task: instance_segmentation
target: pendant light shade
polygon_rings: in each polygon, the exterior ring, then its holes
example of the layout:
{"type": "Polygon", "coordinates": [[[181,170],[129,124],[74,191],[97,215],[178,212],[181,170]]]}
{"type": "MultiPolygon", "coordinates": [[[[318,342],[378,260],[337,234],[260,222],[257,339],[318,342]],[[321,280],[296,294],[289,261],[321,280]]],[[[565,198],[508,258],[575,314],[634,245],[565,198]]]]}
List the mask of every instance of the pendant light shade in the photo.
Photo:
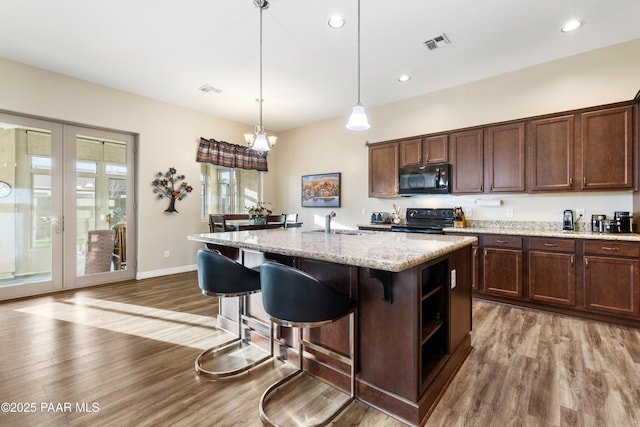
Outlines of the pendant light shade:
{"type": "Polygon", "coordinates": [[[370,128],[364,107],[358,103],[354,107],[346,127],[351,130],[366,130],[370,128]]]}
{"type": "MultiPolygon", "coordinates": [[[[265,152],[270,151],[270,145],[264,130],[262,120],[262,106],[263,100],[262,96],[263,52],[263,41],[262,43],[263,35],[263,11],[269,7],[269,2],[266,0],[254,0],[254,5],[260,9],[259,40],[260,53],[259,60],[259,97],[257,101],[259,104],[259,120],[256,129],[255,137],[253,139],[249,144],[251,149],[256,151],[265,152]]],[[[245,134],[245,139],[248,139],[247,134],[245,134]]]]}
{"type": "Polygon", "coordinates": [[[348,122],[345,128],[352,130],[366,130],[370,128],[364,107],[360,101],[360,88],[361,84],[360,71],[360,20],[360,0],[358,0],[358,9],[357,13],[358,17],[357,31],[358,35],[357,44],[357,89],[358,93],[357,102],[354,107],[348,122]]]}

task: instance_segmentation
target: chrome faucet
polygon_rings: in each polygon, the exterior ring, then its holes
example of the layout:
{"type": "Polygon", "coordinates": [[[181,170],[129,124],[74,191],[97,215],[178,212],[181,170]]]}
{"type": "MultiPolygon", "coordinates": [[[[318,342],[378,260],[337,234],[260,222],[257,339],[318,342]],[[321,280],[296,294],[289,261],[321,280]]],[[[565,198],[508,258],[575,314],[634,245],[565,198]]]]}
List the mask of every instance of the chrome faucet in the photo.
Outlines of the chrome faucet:
{"type": "Polygon", "coordinates": [[[330,233],[331,231],[331,221],[336,215],[337,214],[333,211],[332,211],[327,215],[325,217],[325,233],[330,233]]]}

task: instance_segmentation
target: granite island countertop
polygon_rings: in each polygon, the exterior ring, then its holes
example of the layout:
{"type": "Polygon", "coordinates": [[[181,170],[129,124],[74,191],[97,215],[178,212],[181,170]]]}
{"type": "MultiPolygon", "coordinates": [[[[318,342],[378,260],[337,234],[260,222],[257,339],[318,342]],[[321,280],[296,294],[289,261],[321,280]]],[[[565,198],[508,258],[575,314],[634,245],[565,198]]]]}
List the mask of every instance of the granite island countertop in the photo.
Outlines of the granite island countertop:
{"type": "Polygon", "coordinates": [[[402,271],[447,254],[476,242],[476,237],[466,236],[438,235],[347,230],[337,230],[335,234],[327,234],[322,230],[312,230],[300,228],[286,229],[258,230],[216,233],[192,234],[188,236],[189,240],[257,251],[311,259],[394,272],[402,271]]]}

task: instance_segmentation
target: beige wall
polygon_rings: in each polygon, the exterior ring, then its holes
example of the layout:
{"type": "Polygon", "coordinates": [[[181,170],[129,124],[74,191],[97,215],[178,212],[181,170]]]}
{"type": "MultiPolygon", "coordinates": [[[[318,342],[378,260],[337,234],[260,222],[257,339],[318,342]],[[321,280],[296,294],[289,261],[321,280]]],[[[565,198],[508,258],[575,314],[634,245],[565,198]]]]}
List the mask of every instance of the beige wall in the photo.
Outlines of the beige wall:
{"type": "MultiPolygon", "coordinates": [[[[200,164],[195,162],[197,144],[200,137],[213,138],[241,144],[243,133],[252,131],[253,127],[191,111],[183,108],[46,71],[0,58],[0,110],[138,134],[139,140],[137,173],[138,231],[138,277],[145,277],[186,270],[194,268],[196,250],[201,246],[186,240],[187,234],[208,231],[207,225],[199,221],[199,184],[200,164]],[[171,166],[175,167],[196,190],[177,204],[178,214],[168,215],[163,212],[169,204],[167,200],[155,200],[151,185],[155,172],[167,170],[171,166]],[[165,260],[163,252],[170,249],[171,257],[165,260]]],[[[273,188],[274,173],[265,174],[266,187],[273,188]]],[[[275,197],[270,193],[264,196],[274,201],[275,197]]],[[[274,158],[272,164],[278,163],[274,158]]]]}
{"type": "MultiPolygon", "coordinates": [[[[506,206],[515,210],[513,219],[559,220],[563,208],[586,208],[587,215],[633,209],[632,193],[600,193],[591,195],[504,196],[505,204],[502,208],[477,208],[474,204],[476,197],[419,197],[388,200],[367,198],[367,156],[366,141],[378,141],[630,99],[640,87],[640,40],[449,89],[378,108],[367,107],[372,129],[364,132],[349,131],[344,128],[351,106],[345,106],[344,116],[279,134],[278,147],[270,153],[270,172],[265,175],[264,201],[270,201],[276,211],[299,212],[306,226],[316,223],[320,226],[328,209],[300,208],[300,175],[328,172],[342,172],[342,207],[337,210],[336,223],[346,227],[368,222],[371,211],[381,210],[390,211],[392,202],[398,203],[402,209],[415,206],[461,206],[473,209],[472,219],[503,218],[506,206]]],[[[138,277],[145,277],[187,270],[194,267],[196,250],[200,245],[186,241],[186,234],[205,231],[208,227],[199,220],[199,165],[194,161],[197,144],[201,135],[242,144],[242,134],[251,131],[253,127],[199,113],[179,107],[6,60],[0,59],[0,110],[133,133],[139,136],[137,177],[138,207],[138,277]],[[176,167],[197,190],[178,204],[179,215],[163,214],[167,201],[154,199],[150,184],[155,173],[171,166],[176,167]],[[172,251],[169,259],[162,258],[165,249],[172,251]]],[[[367,105],[367,89],[363,89],[363,102],[367,105]]]]}
{"type": "MultiPolygon", "coordinates": [[[[377,108],[367,108],[371,129],[367,131],[350,131],[345,128],[350,106],[345,106],[344,116],[280,134],[278,182],[282,199],[280,203],[288,211],[298,211],[306,224],[321,221],[328,209],[300,208],[299,191],[301,175],[326,172],[342,172],[342,207],[337,210],[336,222],[349,227],[368,222],[370,213],[377,210],[392,211],[392,203],[397,203],[403,210],[407,207],[445,207],[462,206],[472,219],[506,219],[506,208],[513,209],[513,220],[560,221],[562,210],[567,209],[585,208],[587,219],[591,214],[602,213],[612,215],[615,210],[633,211],[633,192],[611,193],[494,196],[505,201],[501,208],[478,207],[475,203],[476,199],[488,196],[423,196],[393,199],[372,199],[367,197],[367,154],[366,141],[374,142],[507,120],[632,99],[640,88],[640,39],[630,42],[456,87],[377,108]]],[[[367,106],[367,92],[370,88],[362,87],[362,101],[367,106]]]]}

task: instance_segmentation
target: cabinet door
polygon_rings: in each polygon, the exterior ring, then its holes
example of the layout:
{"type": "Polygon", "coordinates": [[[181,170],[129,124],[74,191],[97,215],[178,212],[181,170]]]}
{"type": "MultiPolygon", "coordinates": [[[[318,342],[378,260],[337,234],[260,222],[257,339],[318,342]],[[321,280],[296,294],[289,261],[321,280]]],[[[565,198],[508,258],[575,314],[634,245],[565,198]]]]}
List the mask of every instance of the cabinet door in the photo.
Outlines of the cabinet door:
{"type": "Polygon", "coordinates": [[[424,150],[425,152],[425,163],[447,163],[449,158],[448,155],[448,135],[441,135],[437,136],[429,137],[425,138],[424,150]]]}
{"type": "Polygon", "coordinates": [[[621,107],[581,114],[582,146],[582,188],[599,190],[606,189],[631,189],[633,185],[632,155],[633,151],[633,107],[621,107]]]}
{"type": "Polygon", "coordinates": [[[530,185],[531,191],[566,191],[574,189],[574,115],[531,121],[529,125],[529,140],[530,144],[529,161],[530,185]]]}
{"type": "Polygon", "coordinates": [[[398,180],[398,143],[392,143],[390,144],[384,144],[369,146],[369,197],[393,197],[397,196],[398,180]]]}
{"type": "Polygon", "coordinates": [[[484,249],[484,292],[498,295],[523,298],[522,250],[498,249],[484,249]]]}
{"type": "Polygon", "coordinates": [[[453,172],[453,180],[452,193],[479,193],[483,192],[483,172],[484,168],[483,151],[483,129],[454,133],[450,135],[450,154],[453,172]]]}
{"type": "Polygon", "coordinates": [[[399,142],[400,156],[400,167],[411,166],[418,166],[422,165],[423,161],[423,141],[420,137],[419,139],[415,139],[403,141],[399,142]]]}
{"type": "Polygon", "coordinates": [[[640,266],[640,261],[636,259],[590,256],[584,256],[585,308],[603,312],[636,317],[640,316],[640,291],[638,270],[640,266]]]}
{"type": "Polygon", "coordinates": [[[575,255],[571,254],[531,251],[528,257],[529,277],[529,298],[533,300],[544,302],[571,306],[575,306],[576,294],[575,255]]]}
{"type": "Polygon", "coordinates": [[[485,169],[486,173],[485,180],[488,185],[488,192],[522,192],[526,191],[525,178],[525,123],[519,123],[506,125],[489,127],[486,132],[485,148],[486,152],[485,159],[485,169]]]}

